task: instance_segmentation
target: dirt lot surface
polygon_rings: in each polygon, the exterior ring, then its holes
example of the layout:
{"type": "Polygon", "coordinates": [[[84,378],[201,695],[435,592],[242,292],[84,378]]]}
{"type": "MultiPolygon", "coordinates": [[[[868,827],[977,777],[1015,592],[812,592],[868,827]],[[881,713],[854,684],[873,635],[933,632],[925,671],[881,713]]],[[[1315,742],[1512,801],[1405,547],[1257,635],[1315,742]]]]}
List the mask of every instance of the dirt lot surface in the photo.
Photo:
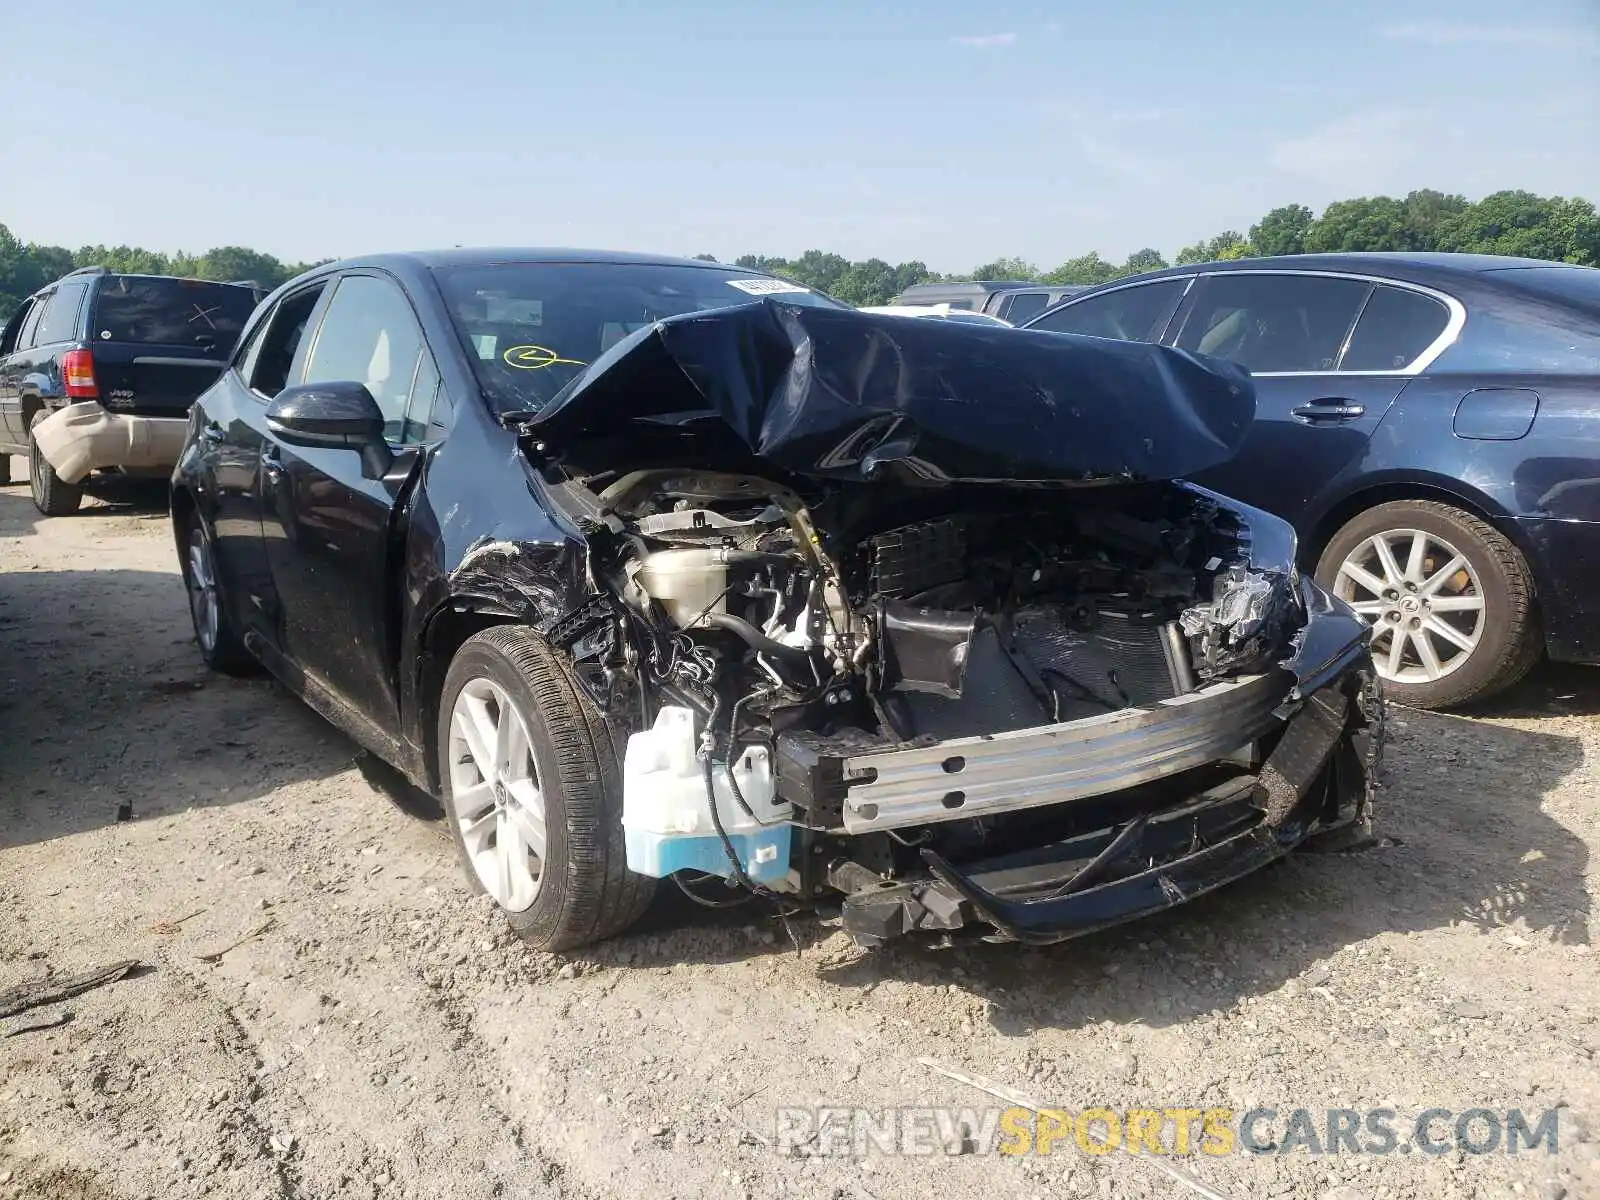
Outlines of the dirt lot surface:
{"type": "Polygon", "coordinates": [[[1474,718],[1397,711],[1379,819],[1397,845],[1356,855],[1304,855],[1163,918],[1043,952],[991,945],[865,953],[816,920],[798,924],[801,954],[763,910],[711,914],[665,897],[638,932],[569,959],[525,952],[466,887],[438,824],[399,806],[404,796],[345,739],[270,681],[209,677],[196,656],[165,516],[153,505],[99,504],[72,519],[42,520],[16,486],[0,492],[0,988],[134,957],[148,968],[68,1001],[1,1021],[0,1198],[399,1197],[866,1197],[1195,1196],[1143,1158],[1088,1155],[1063,1142],[1046,1157],[976,1153],[958,1137],[935,1157],[780,1155],[769,1147],[779,1106],[984,1106],[987,1097],[918,1063],[919,1056],[994,1079],[1059,1107],[1274,1107],[1280,1134],[1292,1110],[1396,1108],[1402,1137],[1422,1109],[1559,1109],[1559,1152],[1191,1155],[1180,1164],[1221,1197],[1600,1197],[1600,964],[1590,945],[1600,831],[1600,671],[1548,669],[1474,718]],[[65,1025],[18,1031],[70,1010],[65,1025]],[[213,963],[200,959],[261,930],[213,963]]]}

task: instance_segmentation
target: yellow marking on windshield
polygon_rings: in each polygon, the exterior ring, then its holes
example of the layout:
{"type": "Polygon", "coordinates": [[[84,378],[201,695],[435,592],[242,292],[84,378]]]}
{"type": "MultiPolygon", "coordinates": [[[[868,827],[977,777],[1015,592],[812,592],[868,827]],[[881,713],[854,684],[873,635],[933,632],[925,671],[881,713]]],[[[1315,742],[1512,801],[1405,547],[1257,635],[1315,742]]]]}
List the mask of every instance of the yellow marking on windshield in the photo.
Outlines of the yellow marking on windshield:
{"type": "Polygon", "coordinates": [[[502,354],[503,361],[513,368],[530,370],[546,368],[555,365],[588,365],[582,361],[561,357],[553,350],[546,347],[531,344],[508,347],[502,354]]]}

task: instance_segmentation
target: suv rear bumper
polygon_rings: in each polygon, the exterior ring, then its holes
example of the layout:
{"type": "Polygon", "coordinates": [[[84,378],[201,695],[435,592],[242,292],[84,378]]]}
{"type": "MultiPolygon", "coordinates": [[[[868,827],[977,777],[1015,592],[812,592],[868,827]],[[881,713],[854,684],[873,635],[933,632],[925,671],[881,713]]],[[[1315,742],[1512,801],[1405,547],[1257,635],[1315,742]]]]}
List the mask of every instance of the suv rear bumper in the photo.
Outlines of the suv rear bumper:
{"type": "Polygon", "coordinates": [[[40,421],[33,430],[40,452],[64,484],[77,484],[93,470],[114,467],[135,471],[169,472],[177,464],[186,438],[187,418],[131,416],[108,412],[97,400],[72,403],[40,421]]]}

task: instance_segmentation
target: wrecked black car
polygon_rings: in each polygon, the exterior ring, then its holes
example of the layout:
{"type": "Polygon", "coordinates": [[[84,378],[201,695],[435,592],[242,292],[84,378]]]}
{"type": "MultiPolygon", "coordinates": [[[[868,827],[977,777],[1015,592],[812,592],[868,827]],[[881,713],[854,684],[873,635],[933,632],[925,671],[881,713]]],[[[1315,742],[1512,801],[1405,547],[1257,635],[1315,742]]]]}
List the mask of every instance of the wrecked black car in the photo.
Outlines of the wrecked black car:
{"type": "Polygon", "coordinates": [[[664,877],[707,904],[761,897],[787,912],[826,905],[864,945],[906,935],[943,940],[965,928],[996,939],[1045,944],[1169,907],[1259,868],[1309,839],[1358,841],[1367,833],[1382,714],[1361,619],[1296,570],[1293,532],[1279,519],[1178,480],[1232,455],[1254,416],[1250,378],[1233,366],[1157,346],[857,313],[788,281],[709,263],[580,252],[456,251],[337,262],[287,283],[255,312],[229,370],[195,407],[173,488],[173,523],[202,654],[215,669],[240,673],[262,663],[334,723],[440,800],[469,875],[531,945],[560,950],[613,935],[635,921],[664,877]]]}

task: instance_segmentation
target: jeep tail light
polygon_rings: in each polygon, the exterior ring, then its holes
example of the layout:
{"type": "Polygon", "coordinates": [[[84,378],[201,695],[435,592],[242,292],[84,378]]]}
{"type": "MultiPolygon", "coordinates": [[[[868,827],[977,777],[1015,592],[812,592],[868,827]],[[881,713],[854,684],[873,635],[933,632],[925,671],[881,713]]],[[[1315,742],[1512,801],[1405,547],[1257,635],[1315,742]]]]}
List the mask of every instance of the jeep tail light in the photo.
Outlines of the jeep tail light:
{"type": "Polygon", "coordinates": [[[97,399],[98,395],[92,352],[86,349],[77,349],[65,353],[60,361],[66,396],[75,399],[97,399]]]}

